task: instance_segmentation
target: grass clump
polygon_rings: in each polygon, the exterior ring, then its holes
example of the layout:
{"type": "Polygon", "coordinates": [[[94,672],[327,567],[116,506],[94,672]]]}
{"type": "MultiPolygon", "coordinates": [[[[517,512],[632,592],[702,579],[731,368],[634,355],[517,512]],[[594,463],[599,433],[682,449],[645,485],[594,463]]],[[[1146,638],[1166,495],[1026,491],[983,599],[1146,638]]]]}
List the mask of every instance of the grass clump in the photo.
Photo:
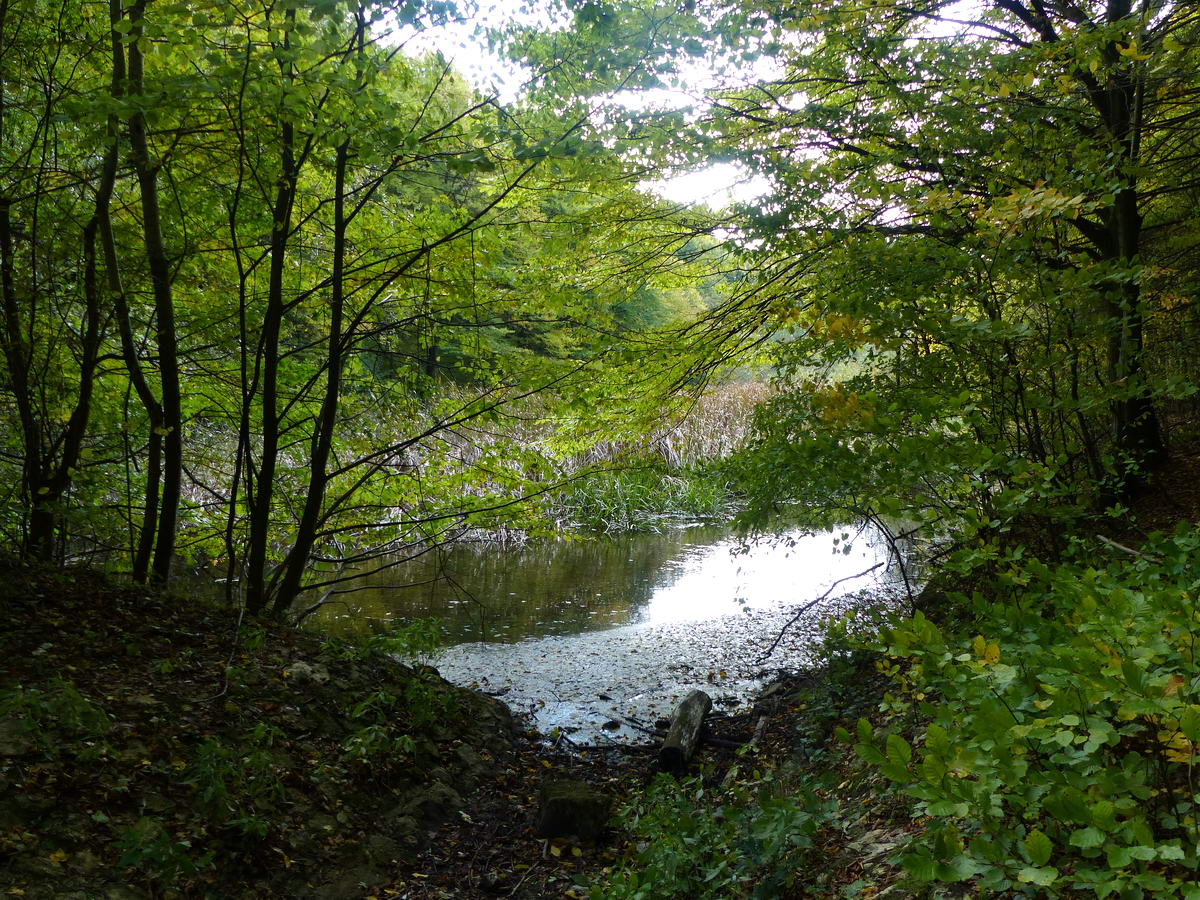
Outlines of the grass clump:
{"type": "Polygon", "coordinates": [[[727,481],[709,471],[697,468],[668,472],[662,465],[599,472],[572,484],[558,499],[559,514],[570,526],[603,533],[642,531],[654,532],[695,522],[711,522],[731,519],[737,510],[737,499],[727,481]]]}

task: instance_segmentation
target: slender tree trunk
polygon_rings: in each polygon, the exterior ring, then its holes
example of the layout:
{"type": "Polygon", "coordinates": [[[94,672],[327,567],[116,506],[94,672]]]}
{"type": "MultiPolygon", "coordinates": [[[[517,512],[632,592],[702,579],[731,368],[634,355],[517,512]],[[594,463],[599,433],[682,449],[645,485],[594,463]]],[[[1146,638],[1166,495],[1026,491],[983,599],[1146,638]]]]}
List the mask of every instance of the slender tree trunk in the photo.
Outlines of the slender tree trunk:
{"type": "Polygon", "coordinates": [[[304,506],[294,542],[285,562],[285,570],[274,599],[272,612],[277,615],[285,611],[300,592],[303,577],[313,545],[324,501],[328,477],[327,466],[336,425],[344,360],[343,326],[344,306],[344,281],[346,246],[345,183],[350,144],[347,139],[337,148],[335,168],[334,223],[334,241],[332,265],[326,389],[314,428],[309,469],[308,487],[304,506]]]}
{"type": "MultiPolygon", "coordinates": [[[[1166,453],[1155,407],[1143,380],[1143,316],[1139,284],[1127,276],[1110,295],[1109,303],[1116,325],[1109,337],[1109,379],[1114,386],[1132,393],[1113,399],[1111,406],[1116,447],[1127,459],[1121,466],[1123,478],[1133,488],[1164,460],[1166,453]]],[[[1100,111],[1121,151],[1124,163],[1131,169],[1139,163],[1145,73],[1134,67],[1120,69],[1117,47],[1109,46],[1106,51],[1114,71],[1103,93],[1100,111]]],[[[1122,174],[1126,184],[1118,191],[1108,217],[1110,259],[1132,268],[1141,250],[1143,220],[1139,208],[1140,199],[1135,174],[1122,174]]],[[[1128,0],[1108,0],[1107,15],[1108,21],[1115,24],[1132,16],[1132,3],[1128,0]]]]}
{"type": "MultiPolygon", "coordinates": [[[[144,113],[139,109],[129,119],[130,155],[139,186],[143,223],[143,236],[154,300],[162,414],[159,428],[163,434],[163,458],[162,489],[159,504],[156,541],[151,577],[155,582],[164,583],[168,579],[175,547],[178,508],[181,494],[182,468],[182,420],[179,360],[169,264],[163,239],[157,187],[158,167],[150,158],[144,113]]],[[[131,9],[131,40],[128,46],[128,89],[136,101],[144,94],[144,59],[138,47],[147,0],[138,0],[131,9]]]]}
{"type": "MultiPolygon", "coordinates": [[[[164,429],[162,408],[144,375],[134,338],[128,301],[121,277],[118,252],[108,207],[100,209],[99,232],[105,263],[108,292],[116,316],[123,360],[132,385],[150,420],[149,457],[143,496],[142,520],[132,562],[132,578],[137,583],[144,583],[148,578],[155,535],[158,527],[158,502],[161,472],[161,434],[164,429]]],[[[124,96],[126,69],[122,36],[116,27],[124,16],[121,0],[110,0],[110,21],[112,28],[112,76],[110,89],[113,99],[118,101],[124,96]]],[[[118,157],[121,126],[119,118],[114,114],[109,117],[109,148],[115,173],[118,157]]]]}
{"type": "MultiPolygon", "coordinates": [[[[20,425],[22,445],[22,490],[31,512],[22,550],[27,556],[44,561],[49,560],[53,547],[44,504],[40,500],[43,477],[41,469],[42,450],[41,431],[35,414],[29,379],[32,353],[22,333],[20,301],[17,294],[12,223],[11,197],[0,197],[0,304],[3,314],[2,350],[20,425]]],[[[0,136],[7,118],[7,70],[0,77],[0,136]]],[[[0,41],[7,37],[9,2],[0,0],[0,41]]]]}
{"type": "MultiPolygon", "coordinates": [[[[278,384],[279,344],[284,311],[284,278],[293,209],[299,175],[295,151],[295,132],[291,121],[285,118],[281,126],[281,171],[272,213],[271,252],[267,303],[263,321],[260,347],[262,448],[250,514],[246,580],[247,584],[246,599],[247,609],[254,614],[262,611],[268,603],[267,564],[273,496],[273,483],[278,460],[280,416],[278,410],[279,389],[278,384]]],[[[293,63],[280,61],[285,84],[294,79],[293,63]]],[[[283,50],[290,49],[290,28],[285,33],[283,50]]],[[[286,11],[288,21],[295,20],[294,8],[286,11]]]]}
{"type": "Polygon", "coordinates": [[[34,408],[34,400],[29,379],[31,367],[30,350],[22,331],[20,304],[17,294],[10,200],[0,197],[0,299],[2,303],[4,320],[3,353],[21,428],[23,462],[22,471],[23,489],[31,512],[24,542],[24,553],[35,560],[48,561],[53,551],[52,532],[52,519],[42,498],[44,484],[41,431],[34,408]]]}

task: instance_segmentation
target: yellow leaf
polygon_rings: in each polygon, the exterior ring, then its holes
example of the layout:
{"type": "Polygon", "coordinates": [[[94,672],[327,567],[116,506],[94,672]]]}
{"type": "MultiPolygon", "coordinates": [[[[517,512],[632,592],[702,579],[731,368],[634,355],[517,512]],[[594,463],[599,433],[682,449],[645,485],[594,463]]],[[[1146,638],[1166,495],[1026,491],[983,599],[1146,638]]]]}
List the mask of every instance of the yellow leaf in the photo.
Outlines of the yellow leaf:
{"type": "Polygon", "coordinates": [[[1117,49],[1120,54],[1128,58],[1136,60],[1146,60],[1151,58],[1153,54],[1147,54],[1139,53],[1136,41],[1131,41],[1128,46],[1118,45],[1117,49]]]}
{"type": "Polygon", "coordinates": [[[68,854],[61,849],[49,854],[48,859],[52,862],[57,863],[61,863],[68,858],[68,854]]]}
{"type": "Polygon", "coordinates": [[[997,663],[1000,657],[1000,647],[998,643],[993,642],[987,646],[983,655],[983,659],[986,664],[991,665],[997,663]]]}
{"type": "Polygon", "coordinates": [[[573,856],[578,857],[582,857],[583,853],[580,847],[572,847],[571,850],[573,856]]]}
{"type": "Polygon", "coordinates": [[[1012,95],[1013,91],[1011,85],[1005,83],[1000,86],[999,93],[999,97],[1006,99],[1012,95]]]}
{"type": "Polygon", "coordinates": [[[557,857],[561,856],[562,851],[560,847],[556,845],[550,845],[550,852],[552,856],[557,857]]]}

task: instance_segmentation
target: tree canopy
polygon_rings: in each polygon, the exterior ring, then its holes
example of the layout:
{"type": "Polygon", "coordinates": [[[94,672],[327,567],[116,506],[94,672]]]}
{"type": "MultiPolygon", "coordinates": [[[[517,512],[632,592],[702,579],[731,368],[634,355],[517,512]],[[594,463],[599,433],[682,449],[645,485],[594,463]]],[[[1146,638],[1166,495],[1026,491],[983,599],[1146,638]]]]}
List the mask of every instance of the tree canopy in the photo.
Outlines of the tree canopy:
{"type": "Polygon", "coordinates": [[[521,502],[567,477],[567,456],[648,430],[672,390],[681,401],[731,366],[770,359],[777,381],[753,442],[734,464],[759,524],[785,509],[815,522],[854,513],[990,521],[1002,507],[1069,512],[1128,496],[1164,458],[1172,412],[1195,391],[1197,11],[1180,2],[1039,2],[580,3],[490,35],[529,78],[511,103],[479,92],[438,53],[409,54],[405,40],[462,13],[449,3],[191,4],[10,0],[0,8],[0,283],[3,287],[5,543],[43,561],[93,553],[122,558],[136,578],[165,580],[179,557],[220,562],[252,608],[281,611],[343,564],[523,516],[521,502]],[[734,162],[769,187],[759,198],[720,211],[667,203],[640,185],[717,161],[734,162]],[[557,423],[534,442],[509,413],[557,423]]]}

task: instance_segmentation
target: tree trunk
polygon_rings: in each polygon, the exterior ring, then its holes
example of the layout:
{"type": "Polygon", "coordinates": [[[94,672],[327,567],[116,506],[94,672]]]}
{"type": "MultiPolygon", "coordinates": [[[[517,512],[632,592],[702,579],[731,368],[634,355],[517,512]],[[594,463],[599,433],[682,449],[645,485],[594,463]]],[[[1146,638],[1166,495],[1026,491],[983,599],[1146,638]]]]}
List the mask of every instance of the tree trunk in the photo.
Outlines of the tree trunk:
{"type": "MultiPolygon", "coordinates": [[[[299,176],[299,170],[295,150],[295,132],[291,122],[286,117],[281,126],[281,170],[272,212],[271,248],[267,304],[264,316],[256,368],[261,372],[261,458],[254,482],[250,514],[246,577],[246,606],[251,613],[260,613],[268,604],[267,563],[273,496],[273,483],[278,460],[280,417],[278,411],[278,369],[280,336],[285,307],[283,298],[285,266],[291,229],[292,214],[299,176]]],[[[291,62],[280,61],[284,82],[293,80],[294,74],[291,62]]],[[[285,31],[283,50],[290,49],[291,28],[285,31]]],[[[290,22],[295,18],[295,9],[287,9],[286,16],[290,22]]]]}
{"type": "MultiPolygon", "coordinates": [[[[151,577],[156,583],[165,583],[168,579],[174,553],[178,510],[181,494],[182,468],[182,422],[180,377],[177,340],[169,265],[161,227],[161,213],[157,190],[158,166],[150,158],[144,113],[138,110],[129,118],[130,156],[138,182],[143,220],[143,237],[153,292],[156,326],[156,340],[161,388],[161,423],[158,427],[163,436],[163,460],[162,487],[159,503],[156,540],[151,577]]],[[[128,48],[128,78],[130,94],[139,99],[144,91],[144,59],[138,47],[147,0],[138,0],[130,10],[131,27],[128,48]]]]}

